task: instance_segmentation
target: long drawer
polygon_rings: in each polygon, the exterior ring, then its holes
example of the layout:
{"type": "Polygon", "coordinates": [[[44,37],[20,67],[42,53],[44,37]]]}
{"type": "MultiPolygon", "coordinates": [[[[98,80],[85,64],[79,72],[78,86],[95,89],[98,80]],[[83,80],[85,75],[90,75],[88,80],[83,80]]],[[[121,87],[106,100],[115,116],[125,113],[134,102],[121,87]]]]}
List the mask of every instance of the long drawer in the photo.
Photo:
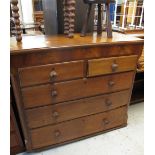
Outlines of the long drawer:
{"type": "Polygon", "coordinates": [[[78,138],[102,131],[123,125],[125,125],[127,122],[127,106],[110,111],[103,113],[98,114],[85,117],[69,121],[59,124],[45,127],[32,130],[30,132],[32,143],[33,150],[34,149],[50,146],[78,138]]]}
{"type": "Polygon", "coordinates": [[[20,85],[21,87],[34,85],[39,84],[47,83],[52,82],[67,80],[69,80],[83,77],[84,71],[84,66],[83,61],[71,61],[73,62],[68,62],[53,64],[38,66],[24,68],[20,68],[19,71],[20,85]]]}
{"type": "Polygon", "coordinates": [[[52,106],[48,106],[32,109],[26,110],[26,115],[29,128],[35,128],[51,124],[59,123],[64,121],[73,119],[85,116],[102,112],[109,110],[114,109],[121,106],[129,104],[128,103],[130,94],[130,90],[126,90],[119,92],[110,94],[102,95],[96,97],[92,97],[84,99],[74,101],[66,102],[58,104],[52,106]]]}
{"type": "Polygon", "coordinates": [[[113,57],[109,58],[105,58],[89,60],[88,63],[88,72],[87,76],[90,77],[100,75],[115,73],[127,71],[135,70],[136,67],[137,57],[136,55],[132,55],[132,56],[113,57]]]}
{"type": "Polygon", "coordinates": [[[78,99],[93,96],[122,90],[130,88],[132,84],[134,72],[128,72],[119,74],[112,75],[108,75],[100,77],[84,79],[75,80],[66,82],[56,83],[55,82],[54,86],[49,84],[45,85],[38,86],[26,88],[22,89],[22,93],[24,105],[25,108],[30,108],[39,106],[48,105],[55,103],[61,102],[78,99]]]}

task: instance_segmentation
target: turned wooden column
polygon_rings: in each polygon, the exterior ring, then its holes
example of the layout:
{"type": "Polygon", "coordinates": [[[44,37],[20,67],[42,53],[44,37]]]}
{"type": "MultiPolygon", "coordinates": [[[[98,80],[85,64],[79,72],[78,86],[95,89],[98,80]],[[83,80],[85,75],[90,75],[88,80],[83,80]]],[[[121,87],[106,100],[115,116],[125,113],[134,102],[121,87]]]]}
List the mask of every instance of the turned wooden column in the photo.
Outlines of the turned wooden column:
{"type": "Polygon", "coordinates": [[[64,34],[67,35],[68,35],[69,31],[69,13],[68,6],[67,2],[69,1],[65,0],[63,1],[64,9],[64,34]]]}
{"type": "Polygon", "coordinates": [[[16,34],[16,38],[17,42],[21,42],[22,38],[21,33],[22,35],[22,31],[21,30],[19,17],[20,17],[18,12],[19,10],[18,5],[17,7],[18,3],[18,0],[11,0],[11,9],[15,24],[16,34]]]}
{"type": "Polygon", "coordinates": [[[75,2],[76,4],[75,0],[64,0],[64,4],[63,2],[64,8],[64,34],[68,35],[67,36],[67,37],[72,38],[74,36],[75,20],[75,2]]]}
{"type": "Polygon", "coordinates": [[[68,37],[72,38],[74,35],[75,21],[75,0],[69,0],[69,7],[68,5],[69,9],[69,32],[68,37]]]}

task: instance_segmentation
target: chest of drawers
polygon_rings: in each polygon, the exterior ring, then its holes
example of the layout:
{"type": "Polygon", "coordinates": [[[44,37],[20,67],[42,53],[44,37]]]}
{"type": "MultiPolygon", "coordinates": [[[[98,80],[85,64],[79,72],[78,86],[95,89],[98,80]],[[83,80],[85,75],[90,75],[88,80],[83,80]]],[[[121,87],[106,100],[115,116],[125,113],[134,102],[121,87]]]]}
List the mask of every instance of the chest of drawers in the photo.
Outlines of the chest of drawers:
{"type": "Polygon", "coordinates": [[[122,34],[114,33],[114,38],[111,39],[88,36],[84,38],[80,38],[78,34],[72,39],[65,38],[62,36],[52,36],[54,37],[39,36],[23,37],[23,41],[22,44],[16,44],[13,38],[11,41],[11,78],[15,95],[25,140],[27,151],[33,151],[57,146],[78,140],[111,130],[126,126],[127,124],[127,113],[128,105],[130,100],[138,57],[140,56],[143,46],[143,40],[126,36],[122,34]]]}

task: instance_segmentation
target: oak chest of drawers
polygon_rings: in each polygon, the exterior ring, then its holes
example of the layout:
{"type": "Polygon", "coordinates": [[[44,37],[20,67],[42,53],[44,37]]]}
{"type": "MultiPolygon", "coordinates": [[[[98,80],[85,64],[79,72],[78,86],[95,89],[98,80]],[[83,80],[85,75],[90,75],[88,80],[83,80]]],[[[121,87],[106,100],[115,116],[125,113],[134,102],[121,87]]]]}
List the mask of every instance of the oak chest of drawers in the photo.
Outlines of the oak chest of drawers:
{"type": "Polygon", "coordinates": [[[24,134],[27,151],[32,151],[39,150],[44,148],[53,147],[102,133],[108,131],[122,127],[127,125],[127,116],[128,104],[130,100],[137,61],[141,53],[143,46],[143,40],[132,37],[126,36],[122,34],[114,33],[113,39],[108,39],[104,37],[96,37],[88,36],[84,38],[80,38],[78,33],[74,39],[63,38],[65,36],[55,36],[51,37],[41,36],[24,36],[22,44],[16,44],[16,43],[13,37],[11,41],[11,77],[15,96],[24,134]]]}

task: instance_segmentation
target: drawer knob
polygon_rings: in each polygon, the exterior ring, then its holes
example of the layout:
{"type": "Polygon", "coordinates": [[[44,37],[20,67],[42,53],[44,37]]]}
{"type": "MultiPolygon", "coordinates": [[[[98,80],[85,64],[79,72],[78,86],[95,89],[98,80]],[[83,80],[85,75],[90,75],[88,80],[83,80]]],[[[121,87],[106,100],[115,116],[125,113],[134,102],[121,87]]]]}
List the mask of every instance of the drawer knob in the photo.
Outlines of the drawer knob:
{"type": "Polygon", "coordinates": [[[104,125],[108,125],[110,123],[107,119],[103,119],[103,123],[104,125]]]}
{"type": "Polygon", "coordinates": [[[84,83],[86,84],[87,82],[87,78],[83,78],[84,83]]]}
{"type": "Polygon", "coordinates": [[[61,134],[62,133],[58,130],[56,131],[55,132],[55,137],[59,137],[61,134]]]}
{"type": "Polygon", "coordinates": [[[105,102],[106,104],[106,106],[111,106],[112,104],[112,100],[111,102],[108,98],[105,102]]]}
{"type": "Polygon", "coordinates": [[[113,63],[112,66],[112,71],[115,72],[117,70],[118,66],[118,64],[113,63]]]}
{"type": "Polygon", "coordinates": [[[52,79],[57,77],[57,75],[56,71],[53,70],[50,74],[50,78],[52,79]]]}
{"type": "Polygon", "coordinates": [[[59,113],[56,111],[54,111],[52,115],[53,115],[54,119],[55,118],[59,117],[59,113]]]}
{"type": "Polygon", "coordinates": [[[52,91],[52,97],[56,97],[57,95],[57,91],[52,91]]]}
{"type": "Polygon", "coordinates": [[[108,83],[110,87],[112,87],[116,84],[115,83],[114,81],[109,81],[109,83],[108,83]]]}

